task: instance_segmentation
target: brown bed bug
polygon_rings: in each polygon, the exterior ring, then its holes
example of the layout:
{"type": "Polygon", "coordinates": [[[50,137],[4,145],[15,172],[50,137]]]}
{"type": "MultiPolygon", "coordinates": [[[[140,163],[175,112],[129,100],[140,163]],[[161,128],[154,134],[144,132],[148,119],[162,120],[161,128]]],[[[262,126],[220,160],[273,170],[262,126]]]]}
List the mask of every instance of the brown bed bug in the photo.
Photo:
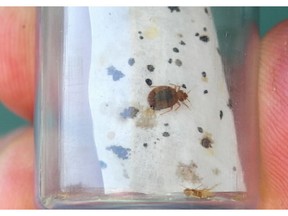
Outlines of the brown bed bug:
{"type": "Polygon", "coordinates": [[[197,189],[185,188],[183,192],[187,197],[191,197],[196,198],[205,199],[210,198],[214,196],[214,194],[211,190],[217,186],[218,184],[210,188],[206,189],[197,189]]]}
{"type": "Polygon", "coordinates": [[[187,100],[190,102],[188,98],[188,94],[190,91],[186,93],[182,90],[180,90],[181,87],[176,85],[170,84],[174,86],[174,88],[169,86],[158,86],[153,88],[150,92],[147,99],[150,106],[153,110],[160,110],[168,108],[170,108],[171,109],[165,112],[161,114],[163,114],[172,110],[174,105],[178,103],[178,107],[175,110],[175,111],[180,107],[182,102],[187,108],[189,108],[187,104],[183,101],[187,100]]]}

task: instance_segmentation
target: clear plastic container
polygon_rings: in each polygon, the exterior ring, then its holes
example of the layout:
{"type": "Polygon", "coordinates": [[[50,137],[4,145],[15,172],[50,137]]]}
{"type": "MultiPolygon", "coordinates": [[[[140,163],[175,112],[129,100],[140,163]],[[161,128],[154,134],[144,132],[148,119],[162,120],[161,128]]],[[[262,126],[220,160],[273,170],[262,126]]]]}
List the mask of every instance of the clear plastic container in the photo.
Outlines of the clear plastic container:
{"type": "Polygon", "coordinates": [[[258,8],[237,7],[233,8],[183,7],[73,7],[53,8],[48,7],[39,9],[39,67],[36,114],[37,176],[37,184],[39,205],[45,208],[224,208],[256,208],[258,200],[258,170],[257,92],[258,8]]]}

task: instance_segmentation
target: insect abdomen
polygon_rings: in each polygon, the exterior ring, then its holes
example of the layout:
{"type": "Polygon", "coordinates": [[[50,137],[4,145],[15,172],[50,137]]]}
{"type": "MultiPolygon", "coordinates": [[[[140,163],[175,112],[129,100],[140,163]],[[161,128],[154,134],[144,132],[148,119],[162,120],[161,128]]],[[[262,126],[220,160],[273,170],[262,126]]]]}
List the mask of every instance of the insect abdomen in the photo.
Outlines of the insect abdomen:
{"type": "Polygon", "coordinates": [[[159,110],[171,107],[177,103],[178,99],[177,93],[176,93],[175,89],[172,88],[167,86],[159,86],[161,87],[157,87],[150,92],[148,96],[148,102],[151,108],[155,110],[159,110]]]}

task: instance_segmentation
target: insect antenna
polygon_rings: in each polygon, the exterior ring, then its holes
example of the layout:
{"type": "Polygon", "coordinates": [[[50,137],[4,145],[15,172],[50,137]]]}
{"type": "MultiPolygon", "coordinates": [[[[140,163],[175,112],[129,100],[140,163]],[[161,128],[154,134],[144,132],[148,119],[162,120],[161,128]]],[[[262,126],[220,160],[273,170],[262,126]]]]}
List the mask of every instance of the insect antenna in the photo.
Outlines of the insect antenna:
{"type": "MultiPolygon", "coordinates": [[[[191,91],[190,89],[186,94],[188,95],[191,91]]],[[[188,98],[187,96],[186,100],[191,103],[189,99],[188,98]]]]}

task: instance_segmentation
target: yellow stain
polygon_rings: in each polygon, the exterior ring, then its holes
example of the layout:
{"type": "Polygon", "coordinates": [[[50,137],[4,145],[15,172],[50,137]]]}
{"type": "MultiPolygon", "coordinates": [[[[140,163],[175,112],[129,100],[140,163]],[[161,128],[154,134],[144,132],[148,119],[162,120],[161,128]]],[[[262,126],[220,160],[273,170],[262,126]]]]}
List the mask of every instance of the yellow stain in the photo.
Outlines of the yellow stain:
{"type": "Polygon", "coordinates": [[[158,37],[159,35],[159,30],[154,26],[150,26],[152,27],[149,27],[143,31],[143,34],[145,38],[150,39],[154,39],[158,37]]]}
{"type": "Polygon", "coordinates": [[[147,108],[147,109],[140,111],[140,116],[136,122],[136,126],[142,128],[152,128],[156,126],[156,115],[154,110],[150,108],[147,108]]]}

